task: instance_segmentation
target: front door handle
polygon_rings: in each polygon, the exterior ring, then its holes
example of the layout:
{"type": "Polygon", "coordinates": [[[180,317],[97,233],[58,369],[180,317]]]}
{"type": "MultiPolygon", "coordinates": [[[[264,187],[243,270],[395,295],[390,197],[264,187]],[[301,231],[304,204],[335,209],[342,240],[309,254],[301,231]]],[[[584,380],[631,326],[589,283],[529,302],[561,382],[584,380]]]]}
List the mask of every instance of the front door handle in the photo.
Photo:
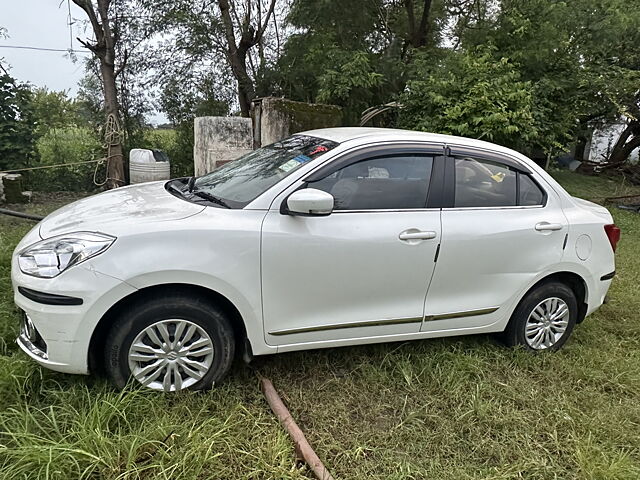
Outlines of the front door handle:
{"type": "Polygon", "coordinates": [[[399,239],[404,241],[417,240],[424,240],[433,239],[437,237],[437,233],[434,231],[418,231],[414,229],[412,229],[401,232],[398,237],[399,239]]]}
{"type": "Polygon", "coordinates": [[[558,223],[540,222],[535,225],[535,230],[538,231],[557,231],[562,229],[563,225],[558,223]]]}

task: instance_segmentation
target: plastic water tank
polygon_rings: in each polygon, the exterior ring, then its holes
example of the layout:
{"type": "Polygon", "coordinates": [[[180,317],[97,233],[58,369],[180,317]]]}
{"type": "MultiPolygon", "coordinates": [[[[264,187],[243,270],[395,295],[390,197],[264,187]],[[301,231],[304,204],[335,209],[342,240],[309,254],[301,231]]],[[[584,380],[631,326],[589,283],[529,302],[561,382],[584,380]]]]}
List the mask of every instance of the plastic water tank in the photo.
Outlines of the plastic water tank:
{"type": "Polygon", "coordinates": [[[170,163],[167,155],[162,152],[157,150],[139,149],[131,149],[130,154],[129,163],[130,183],[133,184],[170,179],[170,163]]]}

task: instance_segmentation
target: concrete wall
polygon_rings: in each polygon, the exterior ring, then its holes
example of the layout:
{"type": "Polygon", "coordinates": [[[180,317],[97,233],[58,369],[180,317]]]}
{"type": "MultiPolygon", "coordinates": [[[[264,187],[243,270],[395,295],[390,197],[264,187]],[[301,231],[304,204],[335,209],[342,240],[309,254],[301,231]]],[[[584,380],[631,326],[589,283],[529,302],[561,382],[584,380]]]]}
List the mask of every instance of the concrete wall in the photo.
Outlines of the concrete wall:
{"type": "Polygon", "coordinates": [[[340,107],[332,105],[314,104],[299,102],[273,97],[254,99],[252,111],[254,122],[254,129],[255,147],[265,146],[301,131],[320,128],[335,127],[342,125],[342,111],[340,107]]]}
{"type": "Polygon", "coordinates": [[[251,119],[239,117],[197,117],[194,123],[194,163],[195,175],[199,176],[207,173],[227,162],[235,159],[253,150],[253,131],[251,119]]]}
{"type": "Polygon", "coordinates": [[[197,176],[202,175],[261,146],[268,145],[298,132],[313,129],[340,126],[342,121],[342,112],[340,107],[330,105],[310,104],[271,97],[254,100],[252,112],[253,119],[238,117],[199,117],[194,120],[194,169],[197,176]]]}

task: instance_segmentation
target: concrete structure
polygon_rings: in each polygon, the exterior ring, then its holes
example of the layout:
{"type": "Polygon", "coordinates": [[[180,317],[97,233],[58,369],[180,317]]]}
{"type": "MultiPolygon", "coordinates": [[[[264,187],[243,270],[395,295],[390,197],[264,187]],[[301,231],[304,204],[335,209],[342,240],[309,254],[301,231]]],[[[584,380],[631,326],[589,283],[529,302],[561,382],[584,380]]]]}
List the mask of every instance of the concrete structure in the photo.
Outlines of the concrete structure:
{"type": "Polygon", "coordinates": [[[251,151],[253,147],[252,121],[248,118],[236,117],[197,117],[194,123],[194,161],[195,175],[199,176],[209,172],[227,162],[235,159],[251,151]]]}
{"type": "Polygon", "coordinates": [[[342,111],[338,106],[297,102],[275,97],[267,97],[254,100],[252,111],[253,119],[238,117],[200,117],[195,119],[194,128],[194,160],[195,174],[199,176],[211,171],[223,164],[239,157],[258,147],[268,145],[291,135],[297,132],[314,129],[340,126],[342,122],[342,111]]]}
{"type": "Polygon", "coordinates": [[[0,203],[26,203],[30,201],[31,197],[31,192],[23,192],[22,178],[22,174],[10,174],[4,173],[0,175],[0,203]]]}
{"type": "Polygon", "coordinates": [[[282,98],[272,97],[254,99],[252,107],[252,114],[254,122],[254,147],[258,147],[268,145],[291,135],[297,132],[315,129],[342,126],[342,111],[340,107],[334,105],[314,104],[293,101],[282,98]]]}

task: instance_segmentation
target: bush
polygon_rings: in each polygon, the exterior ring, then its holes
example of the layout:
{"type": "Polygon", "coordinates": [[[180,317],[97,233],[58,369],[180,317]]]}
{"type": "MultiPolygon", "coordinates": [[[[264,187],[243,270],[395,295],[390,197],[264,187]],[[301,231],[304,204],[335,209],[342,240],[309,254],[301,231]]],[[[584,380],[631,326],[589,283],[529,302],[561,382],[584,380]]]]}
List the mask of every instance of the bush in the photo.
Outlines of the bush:
{"type": "Polygon", "coordinates": [[[193,157],[193,122],[189,125],[177,127],[176,129],[148,129],[144,131],[144,139],[141,145],[134,148],[145,148],[155,150],[162,150],[168,155],[171,163],[171,174],[172,178],[187,176],[191,176],[194,172],[193,157]]]}
{"type": "Polygon", "coordinates": [[[401,100],[405,107],[400,114],[400,123],[404,128],[471,137],[486,140],[517,149],[525,149],[540,142],[540,132],[534,116],[535,106],[532,84],[522,80],[516,67],[505,58],[495,59],[490,47],[476,51],[453,53],[436,66],[430,58],[417,59],[414,76],[401,100]]]}
{"type": "MultiPolygon", "coordinates": [[[[49,130],[35,142],[40,162],[35,166],[42,166],[66,163],[74,163],[98,159],[104,156],[103,148],[98,136],[93,130],[81,127],[69,126],[49,130]]],[[[93,182],[94,171],[96,167],[96,163],[91,163],[31,171],[28,177],[30,188],[40,191],[88,191],[96,188],[93,182]]]]}

